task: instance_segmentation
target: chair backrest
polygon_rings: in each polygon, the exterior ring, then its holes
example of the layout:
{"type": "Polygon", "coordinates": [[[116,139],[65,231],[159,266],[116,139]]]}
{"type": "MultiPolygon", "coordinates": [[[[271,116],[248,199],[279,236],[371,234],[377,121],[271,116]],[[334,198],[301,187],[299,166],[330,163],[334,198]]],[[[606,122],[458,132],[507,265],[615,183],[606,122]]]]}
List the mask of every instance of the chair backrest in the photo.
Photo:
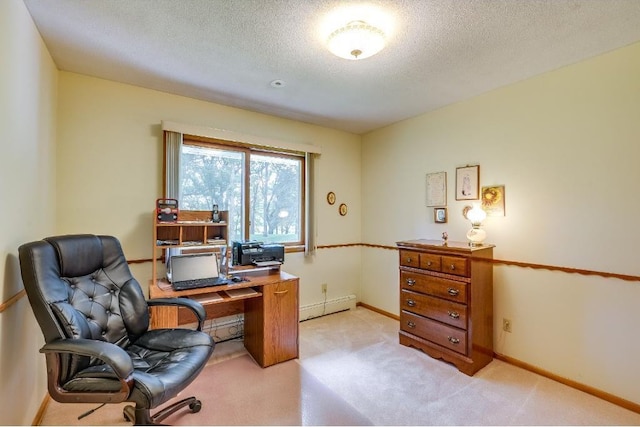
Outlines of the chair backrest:
{"type": "Polygon", "coordinates": [[[21,271],[25,289],[37,320],[47,343],[60,338],[84,338],[111,342],[124,348],[148,330],[149,324],[148,308],[140,285],[131,274],[119,242],[114,236],[68,235],[47,238],[43,240],[22,245],[19,249],[21,271]]]}

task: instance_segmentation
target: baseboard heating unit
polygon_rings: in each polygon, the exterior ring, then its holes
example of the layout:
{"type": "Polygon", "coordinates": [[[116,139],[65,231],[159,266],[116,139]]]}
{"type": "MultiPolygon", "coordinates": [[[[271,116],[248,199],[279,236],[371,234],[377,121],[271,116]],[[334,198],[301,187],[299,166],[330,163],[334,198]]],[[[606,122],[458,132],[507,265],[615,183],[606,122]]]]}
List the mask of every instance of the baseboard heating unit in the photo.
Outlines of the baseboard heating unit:
{"type": "Polygon", "coordinates": [[[348,295],[345,296],[317,303],[307,305],[300,307],[300,321],[307,320],[325,315],[356,308],[356,295],[348,295]]]}
{"type": "MultiPolygon", "coordinates": [[[[215,342],[220,342],[236,338],[242,337],[244,330],[244,314],[239,314],[215,319],[210,319],[206,320],[203,326],[203,331],[208,333],[213,337],[215,342]]],[[[333,299],[300,307],[299,314],[299,320],[303,321],[326,315],[357,308],[356,307],[356,295],[348,295],[333,299]]],[[[195,329],[196,324],[184,325],[195,329]]]]}

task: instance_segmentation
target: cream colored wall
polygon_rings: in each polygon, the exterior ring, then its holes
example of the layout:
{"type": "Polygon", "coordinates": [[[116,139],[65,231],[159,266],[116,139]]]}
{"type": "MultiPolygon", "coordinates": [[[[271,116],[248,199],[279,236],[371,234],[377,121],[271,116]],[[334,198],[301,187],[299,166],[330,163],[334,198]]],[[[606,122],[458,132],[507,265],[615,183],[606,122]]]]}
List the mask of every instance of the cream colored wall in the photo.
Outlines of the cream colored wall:
{"type": "MultiPolygon", "coordinates": [[[[22,1],[18,0],[2,0],[0,4],[0,49],[1,54],[0,81],[0,127],[2,131],[0,165],[0,198],[4,203],[0,225],[0,302],[5,302],[23,288],[18,261],[17,246],[53,233],[55,221],[55,151],[56,89],[57,71],[22,1]]],[[[46,375],[43,356],[37,351],[45,343],[25,296],[0,314],[0,425],[31,424],[46,393],[46,375]]]]}
{"type": "MultiPolygon", "coordinates": [[[[453,240],[462,240],[469,225],[459,215],[465,203],[454,201],[455,167],[480,163],[482,185],[506,184],[507,217],[487,219],[486,227],[497,258],[639,275],[633,244],[634,215],[640,203],[634,192],[640,173],[635,164],[638,158],[640,45],[635,45],[364,135],[361,155],[360,136],[65,72],[57,72],[20,0],[0,1],[0,38],[5,66],[0,69],[1,107],[0,122],[5,133],[0,167],[2,196],[12,206],[0,228],[4,263],[0,264],[3,301],[20,290],[17,245],[49,234],[84,232],[118,235],[129,258],[150,258],[151,212],[155,198],[161,195],[162,158],[160,121],[164,119],[323,146],[317,174],[319,245],[361,242],[392,245],[399,239],[436,238],[446,229],[453,240]],[[448,171],[449,224],[433,224],[431,209],[424,206],[425,172],[448,171]],[[327,191],[335,191],[339,203],[349,204],[349,214],[344,218],[323,201],[327,191]]],[[[639,283],[499,266],[495,268],[495,351],[638,403],[635,386],[640,379],[634,363],[640,352],[633,327],[640,319],[635,306],[640,296],[639,283]],[[502,316],[512,319],[514,332],[506,335],[499,330],[502,316]]],[[[310,260],[299,254],[288,255],[285,269],[301,277],[301,305],[322,301],[320,283],[329,283],[329,298],[356,293],[361,301],[393,313],[398,311],[397,252],[379,248],[322,249],[310,260]]],[[[42,357],[36,352],[43,340],[24,298],[0,315],[0,366],[2,373],[0,397],[0,424],[30,424],[46,391],[42,357]]],[[[131,267],[144,286],[151,273],[149,263],[131,267]]]]}
{"type": "MultiPolygon", "coordinates": [[[[363,139],[362,216],[363,242],[391,245],[402,239],[437,238],[446,230],[452,240],[464,240],[469,225],[460,213],[467,203],[455,200],[455,169],[460,166],[479,164],[481,185],[506,185],[506,216],[486,219],[487,242],[495,244],[495,258],[640,276],[637,246],[636,218],[640,205],[637,189],[640,182],[640,43],[482,95],[365,135],[363,139]],[[432,208],[425,207],[425,173],[447,171],[449,223],[434,224],[432,208]]],[[[640,324],[640,283],[512,267],[494,267],[495,351],[639,404],[638,396],[640,347],[635,326],[640,324]],[[512,320],[513,333],[502,333],[501,324],[503,316],[512,320]]],[[[397,252],[366,248],[363,252],[363,301],[393,313],[398,313],[397,252]]]]}
{"type": "MultiPolygon", "coordinates": [[[[279,140],[322,146],[322,154],[317,163],[318,244],[360,243],[360,136],[160,92],[61,71],[59,89],[57,212],[57,232],[62,233],[104,233],[119,237],[129,260],[151,258],[152,216],[156,198],[162,197],[162,135],[159,123],[163,120],[224,129],[279,140]],[[350,213],[345,217],[339,217],[337,206],[329,207],[325,201],[325,194],[331,190],[335,192],[339,201],[349,203],[350,213]]],[[[328,298],[358,293],[360,281],[360,250],[356,247],[320,251],[311,259],[305,259],[301,253],[287,254],[284,269],[301,277],[301,305],[322,302],[321,283],[328,283],[328,298]]],[[[151,275],[151,264],[133,265],[132,270],[145,288],[151,275]]]]}

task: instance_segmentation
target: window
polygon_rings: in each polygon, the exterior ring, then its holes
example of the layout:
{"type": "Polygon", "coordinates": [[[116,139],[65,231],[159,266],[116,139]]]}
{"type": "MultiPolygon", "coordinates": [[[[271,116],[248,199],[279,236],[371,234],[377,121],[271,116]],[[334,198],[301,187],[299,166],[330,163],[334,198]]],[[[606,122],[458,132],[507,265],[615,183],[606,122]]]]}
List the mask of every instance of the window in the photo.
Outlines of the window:
{"type": "Polygon", "coordinates": [[[218,204],[218,210],[229,210],[229,240],[255,240],[267,243],[279,243],[287,245],[304,245],[304,180],[305,160],[304,156],[281,152],[267,151],[219,142],[204,142],[189,139],[185,136],[180,159],[180,208],[187,210],[212,210],[214,204],[218,204]]]}

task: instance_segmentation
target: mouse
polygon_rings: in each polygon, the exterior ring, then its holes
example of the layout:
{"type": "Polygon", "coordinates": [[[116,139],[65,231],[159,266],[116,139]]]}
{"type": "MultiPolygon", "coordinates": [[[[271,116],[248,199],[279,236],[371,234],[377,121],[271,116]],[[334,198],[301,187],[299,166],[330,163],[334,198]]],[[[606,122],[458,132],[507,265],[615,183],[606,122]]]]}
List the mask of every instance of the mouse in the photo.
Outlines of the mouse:
{"type": "Polygon", "coordinates": [[[243,280],[242,278],[237,276],[234,276],[230,279],[235,283],[242,282],[243,280]]]}

